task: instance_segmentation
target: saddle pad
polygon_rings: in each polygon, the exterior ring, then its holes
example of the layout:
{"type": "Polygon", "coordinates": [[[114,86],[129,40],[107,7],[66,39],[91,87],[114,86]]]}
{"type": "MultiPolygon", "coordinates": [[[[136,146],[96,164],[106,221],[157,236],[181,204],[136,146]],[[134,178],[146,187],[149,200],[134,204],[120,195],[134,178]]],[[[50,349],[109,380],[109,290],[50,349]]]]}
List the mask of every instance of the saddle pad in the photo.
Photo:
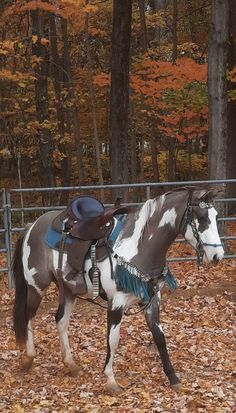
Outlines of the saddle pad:
{"type": "MultiPolygon", "coordinates": [[[[47,231],[47,232],[44,239],[45,243],[51,248],[54,249],[58,249],[61,238],[61,233],[50,227],[47,231]]],[[[112,248],[119,234],[122,229],[124,220],[124,217],[125,216],[121,215],[116,217],[117,221],[108,239],[108,240],[110,244],[112,248]]],[[[73,238],[68,236],[67,235],[65,242],[65,243],[69,245],[73,243],[73,238]]]]}
{"type": "MultiPolygon", "coordinates": [[[[59,244],[61,239],[61,233],[56,231],[56,230],[51,227],[47,230],[47,232],[44,239],[45,243],[51,248],[54,249],[58,249],[59,244]]],[[[65,243],[68,244],[72,244],[73,240],[72,238],[68,237],[66,237],[65,243]]]]}
{"type": "Polygon", "coordinates": [[[124,223],[125,215],[116,215],[115,219],[116,221],[113,229],[111,233],[108,238],[108,241],[111,247],[113,248],[114,245],[116,240],[118,237],[123,227],[124,223]]]}

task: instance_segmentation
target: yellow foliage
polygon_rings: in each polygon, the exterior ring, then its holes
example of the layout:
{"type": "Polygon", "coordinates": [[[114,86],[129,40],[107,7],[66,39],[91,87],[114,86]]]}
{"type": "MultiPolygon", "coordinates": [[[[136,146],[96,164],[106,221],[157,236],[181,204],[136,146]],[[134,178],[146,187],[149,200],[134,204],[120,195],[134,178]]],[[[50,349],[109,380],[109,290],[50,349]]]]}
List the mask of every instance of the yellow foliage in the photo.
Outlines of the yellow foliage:
{"type": "Polygon", "coordinates": [[[36,44],[36,43],[38,40],[38,36],[36,35],[32,35],[32,43],[35,44],[36,44]]]}
{"type": "Polygon", "coordinates": [[[5,41],[0,42],[0,55],[2,55],[6,56],[13,51],[14,51],[14,47],[16,42],[14,41],[9,40],[5,40],[5,41]]]}
{"type": "Polygon", "coordinates": [[[42,45],[47,46],[49,44],[49,40],[45,38],[41,38],[40,41],[42,45]]]}
{"type": "Polygon", "coordinates": [[[35,80],[35,77],[31,75],[28,73],[24,73],[17,71],[14,73],[13,73],[9,70],[3,69],[5,70],[0,70],[0,79],[6,81],[18,82],[22,82],[23,80],[27,81],[28,80],[35,80]]]}

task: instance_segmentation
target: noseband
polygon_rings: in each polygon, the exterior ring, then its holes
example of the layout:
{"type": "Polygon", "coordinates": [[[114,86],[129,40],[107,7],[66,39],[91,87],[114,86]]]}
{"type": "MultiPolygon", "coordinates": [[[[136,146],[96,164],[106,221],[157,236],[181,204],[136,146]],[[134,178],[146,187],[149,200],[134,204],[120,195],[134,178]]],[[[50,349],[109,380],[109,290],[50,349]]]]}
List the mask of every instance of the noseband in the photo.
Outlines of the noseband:
{"type": "Polygon", "coordinates": [[[208,209],[214,207],[214,204],[209,202],[201,201],[194,203],[192,201],[192,190],[189,195],[189,197],[186,209],[183,217],[184,225],[185,227],[188,223],[189,224],[192,230],[194,238],[196,239],[197,262],[200,267],[203,263],[204,250],[203,246],[210,246],[214,248],[216,248],[222,246],[222,242],[221,244],[203,242],[197,229],[196,223],[193,218],[193,207],[197,206],[201,209],[207,208],[208,209]]]}

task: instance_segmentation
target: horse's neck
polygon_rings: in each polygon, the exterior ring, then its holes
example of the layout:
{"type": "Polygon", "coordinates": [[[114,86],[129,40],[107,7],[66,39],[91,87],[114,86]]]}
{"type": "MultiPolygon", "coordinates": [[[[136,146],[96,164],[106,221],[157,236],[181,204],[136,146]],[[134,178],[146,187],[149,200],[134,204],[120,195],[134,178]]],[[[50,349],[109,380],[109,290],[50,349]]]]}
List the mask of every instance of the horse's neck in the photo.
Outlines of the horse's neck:
{"type": "Polygon", "coordinates": [[[175,219],[174,210],[162,208],[164,201],[164,196],[163,199],[148,201],[141,209],[137,217],[133,217],[133,219],[127,218],[128,220],[122,236],[118,241],[114,249],[118,256],[122,256],[125,260],[135,265],[140,271],[152,275],[160,273],[165,265],[166,261],[166,254],[170,246],[173,242],[178,232],[175,225],[175,219]]]}
{"type": "Polygon", "coordinates": [[[139,249],[139,253],[135,260],[141,263],[142,271],[151,275],[159,275],[162,271],[166,264],[166,256],[169,249],[172,244],[177,236],[178,232],[175,228],[171,228],[168,224],[164,227],[158,227],[154,233],[149,230],[143,239],[142,243],[139,249]]]}

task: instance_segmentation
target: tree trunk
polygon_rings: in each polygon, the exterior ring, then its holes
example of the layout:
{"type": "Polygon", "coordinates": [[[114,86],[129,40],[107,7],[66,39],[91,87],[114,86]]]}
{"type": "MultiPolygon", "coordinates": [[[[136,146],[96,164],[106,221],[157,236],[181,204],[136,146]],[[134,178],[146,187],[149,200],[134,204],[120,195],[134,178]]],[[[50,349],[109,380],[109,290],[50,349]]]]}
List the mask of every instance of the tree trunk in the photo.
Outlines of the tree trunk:
{"type": "Polygon", "coordinates": [[[175,140],[172,138],[169,139],[168,152],[168,181],[170,182],[175,180],[175,140]]]}
{"type": "MultiPolygon", "coordinates": [[[[149,3],[149,5],[153,11],[155,11],[166,10],[168,1],[166,0],[150,0],[149,3]]],[[[153,40],[157,46],[160,46],[162,36],[166,36],[166,30],[161,27],[156,26],[154,32],[154,38],[153,40]]]]}
{"type": "Polygon", "coordinates": [[[178,56],[178,52],[177,45],[178,47],[177,40],[177,25],[178,13],[178,9],[177,0],[173,0],[173,17],[172,36],[172,43],[173,47],[172,56],[172,63],[174,64],[176,61],[178,56]]]}
{"type": "Polygon", "coordinates": [[[150,6],[153,10],[158,11],[162,9],[166,9],[167,7],[168,0],[150,0],[149,3],[150,6]]]}
{"type": "Polygon", "coordinates": [[[197,38],[196,34],[197,32],[196,19],[195,2],[194,2],[191,0],[187,0],[186,3],[186,8],[188,11],[189,17],[188,15],[189,28],[190,32],[191,40],[193,43],[197,43],[197,38]]]}
{"type": "MultiPolygon", "coordinates": [[[[58,147],[63,157],[61,161],[61,169],[60,174],[61,182],[61,186],[70,186],[71,182],[71,162],[68,149],[69,144],[66,145],[64,142],[65,136],[65,116],[64,112],[62,95],[61,91],[62,79],[62,68],[58,51],[57,40],[57,34],[55,16],[56,15],[50,14],[50,34],[51,56],[52,65],[51,67],[51,71],[54,82],[54,88],[56,100],[57,121],[60,140],[58,147]]],[[[69,195],[68,191],[63,191],[60,197],[60,204],[65,205],[68,203],[69,195]]]]}
{"type": "MultiPolygon", "coordinates": [[[[32,45],[32,54],[41,59],[35,72],[36,79],[35,84],[35,100],[37,120],[39,124],[38,135],[39,154],[40,162],[40,178],[42,187],[55,187],[55,182],[53,168],[52,154],[53,148],[51,133],[50,129],[47,127],[49,124],[48,90],[47,81],[47,65],[46,61],[47,55],[46,48],[41,44],[41,39],[44,35],[42,26],[43,20],[38,10],[32,11],[30,12],[32,24],[32,34],[37,36],[37,40],[32,45]]],[[[55,205],[55,194],[51,191],[49,192],[43,192],[42,196],[44,205],[55,205]]]]}
{"type": "MultiPolygon", "coordinates": [[[[113,19],[112,42],[111,82],[111,98],[110,121],[111,128],[110,135],[110,149],[111,175],[112,183],[117,184],[128,183],[128,121],[129,99],[129,75],[130,53],[131,28],[132,12],[132,0],[113,0],[113,19]]],[[[114,191],[113,196],[120,196],[120,191],[114,191]]]]}
{"type": "Polygon", "coordinates": [[[226,179],[226,158],[227,136],[227,94],[226,76],[227,54],[228,32],[229,14],[228,0],[212,0],[212,16],[209,46],[208,71],[208,88],[209,110],[209,179],[226,179]]]}
{"type": "MultiPolygon", "coordinates": [[[[87,55],[88,82],[89,96],[91,111],[92,119],[93,135],[93,139],[96,157],[96,163],[98,175],[99,182],[100,186],[104,184],[101,159],[100,152],[100,148],[97,127],[96,114],[96,110],[94,90],[92,79],[92,60],[91,55],[90,42],[88,28],[88,23],[89,15],[90,14],[86,13],[85,22],[85,40],[87,55]]],[[[104,196],[104,189],[101,189],[100,193],[101,195],[101,199],[103,202],[105,201],[104,196]]]]}
{"type": "MultiPolygon", "coordinates": [[[[144,138],[142,137],[140,137],[139,142],[139,162],[140,166],[139,175],[139,182],[144,182],[144,138]]],[[[138,193],[138,202],[143,202],[143,188],[139,188],[138,193]]]]}
{"type": "MultiPolygon", "coordinates": [[[[236,178],[236,138],[235,140],[236,132],[236,100],[228,100],[228,131],[227,154],[227,178],[230,179],[236,178]]],[[[230,0],[229,3],[230,10],[229,33],[229,44],[228,67],[230,70],[236,67],[236,62],[236,4],[235,0],[230,0]]],[[[236,198],[236,184],[229,184],[227,187],[227,197],[232,197],[236,198]]],[[[228,90],[231,91],[236,89],[235,82],[228,81],[228,90]]],[[[229,212],[231,213],[235,211],[236,207],[235,203],[232,203],[232,205],[229,205],[229,212]]]]}
{"type": "MultiPolygon", "coordinates": [[[[227,82],[226,78],[228,39],[229,19],[229,7],[228,0],[212,0],[212,13],[208,59],[208,79],[209,123],[209,143],[208,152],[209,174],[209,179],[226,179],[227,141],[227,82]]],[[[224,206],[221,202],[218,207],[219,215],[224,216],[226,212],[224,206]]],[[[224,224],[219,227],[220,234],[224,234],[224,224]]],[[[225,194],[225,187],[224,192],[223,197],[225,194]]]]}
{"type": "Polygon", "coordinates": [[[152,169],[153,173],[153,178],[154,182],[159,182],[160,180],[159,170],[158,165],[157,158],[158,154],[157,149],[157,139],[156,141],[154,130],[152,130],[150,138],[151,148],[152,169]]]}
{"type": "MultiPolygon", "coordinates": [[[[129,111],[130,115],[130,119],[132,119],[131,123],[130,134],[130,148],[129,146],[130,152],[130,168],[131,182],[133,183],[137,183],[138,179],[137,178],[137,159],[138,155],[137,142],[137,138],[135,132],[134,134],[133,119],[133,103],[131,98],[130,101],[129,111]]],[[[134,188],[132,192],[132,200],[133,202],[137,202],[137,192],[135,188],[134,188]]]]}
{"type": "Polygon", "coordinates": [[[145,1],[143,0],[138,0],[139,10],[140,17],[141,31],[141,38],[142,52],[145,53],[147,52],[148,47],[147,30],[146,26],[145,9],[145,1]]]}
{"type": "Polygon", "coordinates": [[[63,58],[62,60],[64,77],[63,75],[63,81],[68,93],[68,103],[66,113],[67,132],[70,133],[71,126],[71,121],[72,119],[74,132],[76,148],[76,153],[78,169],[79,174],[78,179],[78,184],[84,184],[84,171],[82,157],[82,149],[80,133],[79,110],[74,101],[72,106],[72,101],[74,98],[74,91],[72,81],[71,64],[69,50],[70,50],[69,45],[68,38],[67,21],[63,18],[61,18],[61,25],[63,45],[63,58]]]}
{"type": "Polygon", "coordinates": [[[136,183],[137,181],[137,141],[136,136],[132,130],[131,133],[131,140],[130,144],[131,160],[131,181],[132,183],[136,183]]]}

